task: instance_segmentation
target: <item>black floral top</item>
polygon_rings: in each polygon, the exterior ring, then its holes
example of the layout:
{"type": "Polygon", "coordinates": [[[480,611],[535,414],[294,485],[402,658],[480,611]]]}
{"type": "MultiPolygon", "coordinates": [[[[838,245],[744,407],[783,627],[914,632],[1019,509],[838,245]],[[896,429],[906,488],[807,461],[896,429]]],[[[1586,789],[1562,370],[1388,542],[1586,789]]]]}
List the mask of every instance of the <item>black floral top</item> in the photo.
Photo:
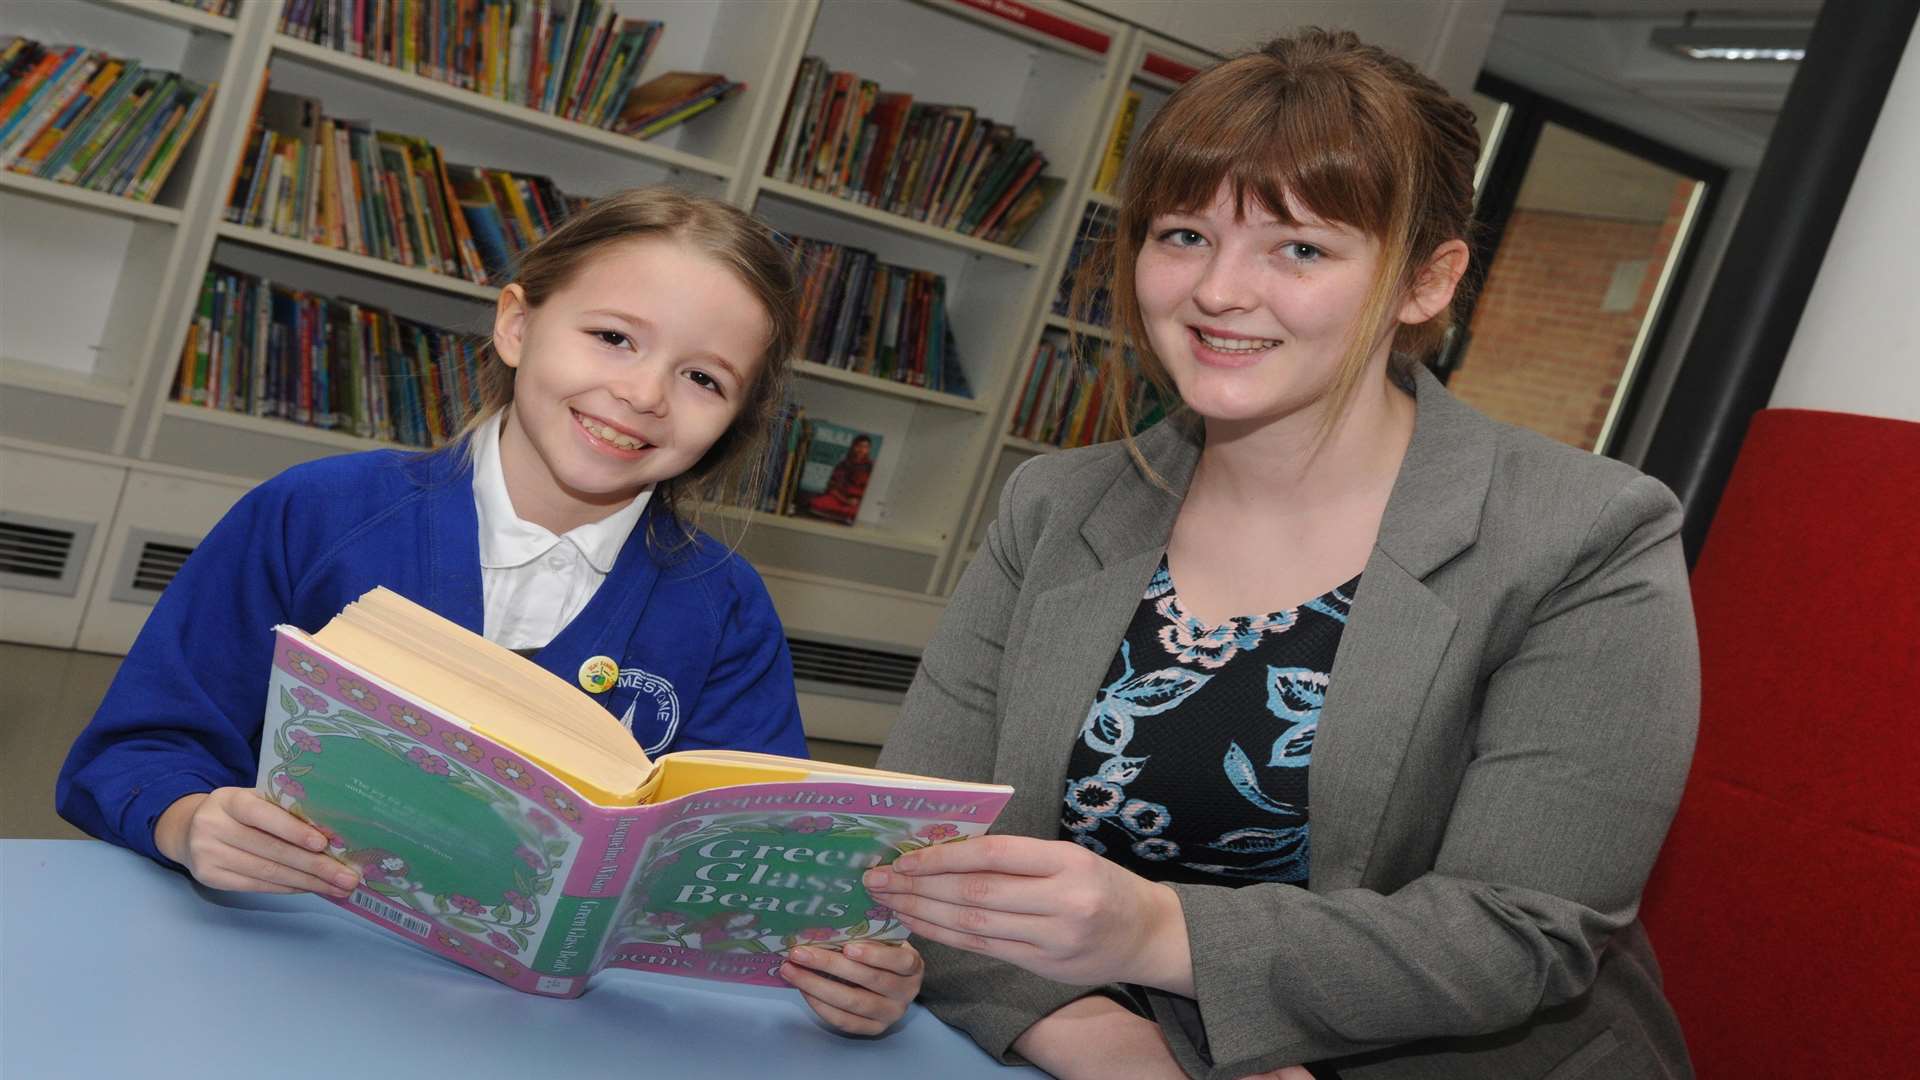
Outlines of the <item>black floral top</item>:
{"type": "Polygon", "coordinates": [[[1338,644],[1360,580],[1356,578],[1293,609],[1207,626],[1183,611],[1163,557],[1081,730],[1069,760],[1061,834],[1152,880],[1237,886],[1261,880],[1306,885],[1309,876],[1308,769],[1317,722],[1338,644]]]}

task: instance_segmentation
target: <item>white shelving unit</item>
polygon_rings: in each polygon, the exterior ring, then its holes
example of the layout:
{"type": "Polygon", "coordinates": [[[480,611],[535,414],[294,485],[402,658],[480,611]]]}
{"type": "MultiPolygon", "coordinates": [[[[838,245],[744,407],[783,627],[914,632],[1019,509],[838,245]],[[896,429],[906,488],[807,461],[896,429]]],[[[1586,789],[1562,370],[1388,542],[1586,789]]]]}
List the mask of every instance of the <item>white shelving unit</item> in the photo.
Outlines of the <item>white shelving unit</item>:
{"type": "MultiPolygon", "coordinates": [[[[615,0],[623,16],[663,19],[667,29],[648,70],[720,70],[749,88],[693,122],[643,143],[280,34],[281,0],[243,0],[229,19],[158,0],[0,0],[7,30],[51,42],[78,42],[220,85],[205,122],[155,204],[143,204],[0,172],[0,306],[0,418],[16,458],[75,456],[180,483],[207,476],[225,498],[299,460],[383,445],[350,435],[173,402],[171,390],[204,273],[217,265],[384,307],[409,317],[476,334],[488,328],[497,289],[225,222],[223,210],[261,83],[319,99],[330,115],[370,119],[379,128],[425,135],[452,161],[546,174],[568,193],[591,195],[660,182],[726,198],[786,232],[869,249],[885,261],[942,274],[970,398],[800,361],[795,393],[811,415],[875,432],[881,440],[874,481],[853,527],[714,507],[710,520],[726,536],[746,527],[740,548],[761,568],[829,582],[901,596],[940,597],[976,546],[982,513],[1017,460],[1050,449],[1002,435],[1035,341],[1047,327],[1100,335],[1049,313],[1055,280],[1090,194],[1088,188],[1125,87],[1164,97],[1168,88],[1143,66],[1150,52],[1196,66],[1209,58],[1064,0],[615,0]],[[797,68],[807,54],[928,102],[964,104],[1036,141],[1065,188],[1017,246],[993,243],[764,176],[797,68]]],[[[217,498],[168,528],[164,498],[144,502],[142,527],[198,536],[217,498]]],[[[110,566],[91,585],[96,595],[109,587],[110,566]]]]}
{"type": "Polygon", "coordinates": [[[1069,209],[1072,219],[1051,242],[1039,304],[1040,316],[1028,330],[1010,366],[1008,381],[997,396],[992,430],[1000,433],[967,505],[961,543],[948,567],[942,590],[951,593],[965,567],[983,543],[1002,489],[1015,467],[1031,457],[1059,450],[1052,445],[1008,434],[1033,355],[1044,333],[1063,333],[1110,343],[1115,337],[1109,329],[1083,322],[1051,310],[1055,293],[1068,264],[1073,232],[1087,208],[1117,209],[1118,201],[1110,194],[1091,190],[1091,180],[1105,154],[1108,137],[1128,89],[1141,97],[1132,129],[1135,139],[1179,84],[1219,58],[1142,29],[1128,33],[1124,48],[1116,54],[1117,72],[1109,82],[1094,137],[1087,140],[1078,181],[1067,189],[1074,200],[1061,199],[1063,217],[1069,209]]]}

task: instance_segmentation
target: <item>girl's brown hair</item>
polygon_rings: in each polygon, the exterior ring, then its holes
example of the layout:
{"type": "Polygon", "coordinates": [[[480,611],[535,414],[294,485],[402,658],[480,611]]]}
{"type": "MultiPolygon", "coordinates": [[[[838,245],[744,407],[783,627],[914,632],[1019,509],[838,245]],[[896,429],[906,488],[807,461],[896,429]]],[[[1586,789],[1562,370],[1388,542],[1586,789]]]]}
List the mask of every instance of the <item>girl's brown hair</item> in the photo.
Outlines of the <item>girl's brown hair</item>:
{"type": "MultiPolygon", "coordinates": [[[[1357,229],[1380,242],[1381,262],[1329,395],[1328,424],[1337,423],[1383,336],[1393,333],[1391,371],[1400,380],[1437,351],[1465,295],[1459,290],[1453,308],[1420,325],[1395,325],[1397,311],[1437,246],[1470,233],[1479,140],[1471,110],[1407,62],[1348,33],[1310,28],[1204,70],[1172,95],[1135,142],[1123,177],[1113,237],[1098,247],[1076,283],[1076,307],[1085,320],[1098,284],[1108,283],[1118,342],[1104,351],[1101,374],[1114,388],[1128,385],[1135,367],[1169,403],[1178,399],[1171,380],[1150,345],[1135,293],[1135,261],[1156,216],[1205,209],[1226,183],[1240,212],[1251,198],[1283,222],[1294,223],[1288,201],[1322,219],[1357,229]]],[[[1135,420],[1128,393],[1106,394],[1106,422],[1145,467],[1131,438],[1135,420]]]]}
{"type": "MultiPolygon", "coordinates": [[[[573,280],[585,265],[611,244],[657,238],[684,244],[726,266],[757,299],[769,320],[770,332],[758,373],[746,388],[739,414],[724,434],[691,469],[654,487],[653,503],[666,514],[649,514],[650,522],[672,521],[680,534],[664,547],[670,550],[689,541],[705,505],[739,502],[758,489],[767,442],[788,393],[791,355],[799,340],[794,271],[787,247],[775,231],[734,206],[715,199],[666,188],[629,189],[597,199],[568,217],[557,229],[518,255],[511,280],[525,291],[528,306],[536,308],[573,280]]],[[[513,401],[515,370],[500,359],[489,339],[478,352],[478,406],[461,429],[461,441],[513,401]]]]}

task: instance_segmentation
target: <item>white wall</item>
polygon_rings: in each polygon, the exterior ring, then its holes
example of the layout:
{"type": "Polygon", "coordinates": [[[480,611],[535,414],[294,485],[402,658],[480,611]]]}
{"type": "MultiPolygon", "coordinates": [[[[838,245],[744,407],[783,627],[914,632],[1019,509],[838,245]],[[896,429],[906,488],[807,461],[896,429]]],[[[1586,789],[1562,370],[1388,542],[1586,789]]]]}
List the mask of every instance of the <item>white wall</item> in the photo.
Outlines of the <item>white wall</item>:
{"type": "Polygon", "coordinates": [[[1920,285],[1920,202],[1913,195],[1913,178],[1920,175],[1920,27],[1915,28],[1888,94],[1776,386],[1769,406],[1830,410],[1920,421],[1920,312],[1916,312],[1915,291],[1920,285]]]}
{"type": "Polygon", "coordinates": [[[1077,0],[1081,4],[1210,51],[1225,54],[1243,51],[1269,37],[1307,25],[1353,30],[1368,41],[1394,51],[1416,63],[1457,95],[1470,89],[1479,72],[1504,0],[1077,0]]]}

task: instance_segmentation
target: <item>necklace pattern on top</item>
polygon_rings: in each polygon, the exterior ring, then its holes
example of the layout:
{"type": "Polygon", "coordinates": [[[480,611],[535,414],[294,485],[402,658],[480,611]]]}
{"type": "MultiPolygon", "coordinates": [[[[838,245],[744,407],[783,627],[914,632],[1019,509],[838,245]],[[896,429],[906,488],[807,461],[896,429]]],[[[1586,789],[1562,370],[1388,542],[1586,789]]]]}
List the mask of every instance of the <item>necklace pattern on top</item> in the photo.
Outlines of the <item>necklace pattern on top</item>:
{"type": "Polygon", "coordinates": [[[1310,866],[1307,776],[1320,711],[1325,701],[1337,645],[1357,591],[1359,577],[1291,609],[1208,624],[1183,610],[1163,556],[1074,743],[1064,799],[1061,834],[1152,879],[1235,885],[1262,880],[1306,884],[1310,866]]]}

